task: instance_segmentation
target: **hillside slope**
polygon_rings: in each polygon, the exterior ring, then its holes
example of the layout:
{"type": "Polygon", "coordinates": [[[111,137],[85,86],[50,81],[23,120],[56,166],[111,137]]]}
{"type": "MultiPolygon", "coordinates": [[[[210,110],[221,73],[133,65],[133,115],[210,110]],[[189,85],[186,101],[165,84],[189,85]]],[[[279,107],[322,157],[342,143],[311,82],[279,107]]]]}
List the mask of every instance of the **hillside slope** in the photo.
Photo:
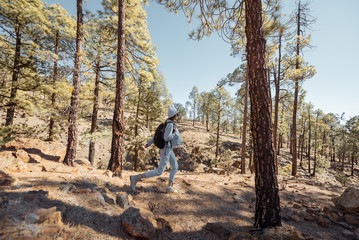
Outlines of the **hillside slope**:
{"type": "MultiPolygon", "coordinates": [[[[265,234],[252,228],[255,206],[254,175],[248,173],[244,175],[239,174],[239,168],[231,166],[239,157],[240,139],[230,134],[221,135],[225,148],[232,148],[230,163],[224,161],[214,162],[213,152],[209,146],[209,135],[199,123],[195,128],[188,122],[182,122],[180,128],[184,143],[183,147],[177,151],[181,169],[176,176],[175,183],[178,193],[168,195],[164,191],[169,174],[167,170],[161,177],[142,180],[138,184],[139,194],[133,194],[129,186],[129,176],[136,173],[128,169],[123,172],[121,178],[113,178],[111,172],[94,168],[84,161],[78,161],[75,168],[61,164],[65,147],[61,143],[45,142],[35,139],[18,139],[2,147],[0,151],[1,188],[0,197],[0,239],[135,239],[135,236],[151,239],[261,239],[265,234]],[[210,172],[209,163],[214,171],[210,172]]],[[[282,211],[282,222],[287,232],[280,234],[295,235],[295,239],[359,239],[359,214],[355,212],[346,212],[336,209],[331,199],[340,195],[346,188],[337,181],[329,170],[315,177],[307,176],[302,169],[301,176],[295,178],[284,174],[278,176],[282,211]]],[[[283,167],[287,165],[289,157],[284,151],[279,160],[283,167]]],[[[351,184],[358,187],[358,168],[355,177],[351,179],[351,184]]],[[[273,239],[281,239],[275,237],[277,233],[270,233],[273,239]]]]}

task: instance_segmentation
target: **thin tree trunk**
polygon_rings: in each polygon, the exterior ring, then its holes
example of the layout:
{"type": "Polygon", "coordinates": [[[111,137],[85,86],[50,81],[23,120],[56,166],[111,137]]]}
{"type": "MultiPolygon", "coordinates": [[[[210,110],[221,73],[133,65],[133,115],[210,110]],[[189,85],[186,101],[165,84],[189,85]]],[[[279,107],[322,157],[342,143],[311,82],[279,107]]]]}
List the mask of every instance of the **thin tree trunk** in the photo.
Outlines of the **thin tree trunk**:
{"type": "Polygon", "coordinates": [[[116,92],[114,113],[113,120],[113,129],[111,151],[111,157],[109,162],[108,169],[112,171],[115,176],[121,176],[122,172],[123,164],[124,142],[124,134],[125,130],[124,113],[125,105],[124,107],[125,93],[125,53],[126,49],[125,40],[125,0],[118,0],[119,11],[118,12],[118,45],[117,58],[116,81],[116,92]]]}
{"type": "Polygon", "coordinates": [[[22,27],[18,21],[17,21],[15,25],[16,42],[13,69],[12,77],[11,86],[10,98],[9,107],[7,110],[6,121],[5,126],[9,126],[13,125],[13,122],[15,113],[16,103],[16,99],[18,87],[18,80],[20,69],[20,61],[21,47],[22,27]]]}
{"type": "Polygon", "coordinates": [[[242,140],[241,159],[241,174],[245,174],[245,161],[246,143],[246,139],[247,123],[248,105],[248,87],[249,83],[248,74],[248,69],[247,71],[245,81],[245,96],[244,111],[243,130],[242,136],[242,140]]]}
{"type": "Polygon", "coordinates": [[[279,76],[275,77],[275,97],[274,116],[273,136],[273,137],[275,153],[275,158],[276,174],[278,174],[278,160],[279,148],[278,146],[278,151],[276,151],[277,147],[277,143],[276,145],[277,139],[278,120],[279,104],[280,85],[281,69],[281,54],[282,36],[282,32],[280,32],[279,37],[278,56],[278,69],[277,71],[278,75],[279,76]]]}
{"type": "Polygon", "coordinates": [[[314,137],[315,138],[314,141],[315,141],[314,144],[315,145],[314,148],[314,164],[313,171],[313,175],[314,177],[316,173],[317,159],[317,140],[318,124],[318,120],[319,116],[317,113],[316,120],[315,130],[314,137]]]}
{"type": "MultiPolygon", "coordinates": [[[[139,86],[137,102],[136,110],[135,121],[135,129],[134,134],[136,138],[139,134],[138,135],[139,121],[139,117],[140,107],[142,88],[142,81],[140,78],[139,86]]],[[[137,146],[135,146],[134,153],[135,151],[134,160],[134,170],[137,171],[138,171],[139,163],[139,150],[137,146]]]]}
{"type": "MultiPolygon", "coordinates": [[[[297,137],[296,139],[297,132],[296,127],[297,129],[296,122],[297,114],[298,102],[299,82],[299,80],[297,76],[295,79],[295,84],[294,101],[293,110],[292,131],[291,139],[292,141],[292,175],[295,176],[297,175],[297,148],[296,150],[297,144],[297,137]]],[[[301,15],[300,8],[300,1],[298,2],[297,27],[297,38],[296,57],[297,55],[296,62],[296,68],[298,71],[299,67],[299,58],[298,60],[299,54],[299,46],[300,26],[300,19],[301,15]]]]}
{"type": "MultiPolygon", "coordinates": [[[[55,57],[53,73],[53,84],[55,85],[56,81],[57,83],[58,67],[58,61],[59,43],[59,33],[57,30],[56,34],[55,43],[55,57]]],[[[49,141],[53,141],[54,139],[54,126],[55,122],[52,114],[50,118],[49,131],[49,135],[48,139],[49,141]]],[[[52,108],[55,108],[56,94],[57,93],[53,92],[51,98],[51,102],[52,108]]]]}
{"type": "MultiPolygon", "coordinates": [[[[93,110],[91,127],[90,134],[92,135],[97,131],[98,123],[98,118],[99,100],[99,96],[100,76],[100,63],[101,65],[100,59],[96,64],[96,70],[95,68],[96,73],[95,80],[94,99],[93,110]]],[[[95,149],[96,141],[94,137],[92,136],[90,141],[89,152],[89,161],[93,166],[95,163],[95,157],[94,159],[95,153],[95,149]]]]}
{"type": "MultiPolygon", "coordinates": [[[[280,134],[278,140],[277,152],[277,156],[280,155],[280,148],[282,147],[283,141],[283,137],[282,136],[284,135],[280,134]]],[[[277,163],[278,165],[278,160],[277,163]]]]}
{"type": "Polygon", "coordinates": [[[206,115],[206,131],[209,132],[209,117],[207,112],[206,115]]]}
{"type": "Polygon", "coordinates": [[[217,130],[216,145],[216,152],[215,157],[218,158],[219,152],[219,138],[220,124],[220,120],[221,116],[220,116],[221,114],[219,110],[218,115],[218,119],[217,119],[218,121],[217,126],[217,130]]]}
{"type": "Polygon", "coordinates": [[[254,226],[262,228],[280,226],[281,224],[281,214],[278,187],[277,178],[275,171],[275,155],[273,147],[273,138],[271,114],[271,99],[269,95],[269,84],[267,80],[265,57],[265,50],[266,42],[263,34],[262,23],[262,7],[261,0],[245,0],[246,25],[245,29],[247,40],[247,46],[246,46],[248,66],[249,90],[251,105],[251,128],[253,140],[254,155],[255,177],[256,205],[254,226]]]}
{"type": "Polygon", "coordinates": [[[311,158],[310,154],[311,150],[311,118],[310,105],[308,108],[308,118],[309,116],[308,123],[308,150],[307,154],[308,160],[308,171],[310,175],[311,172],[311,158]]]}
{"type": "Polygon", "coordinates": [[[81,76],[82,51],[83,35],[83,21],[82,4],[82,0],[77,0],[77,22],[76,45],[76,50],[74,66],[73,81],[73,86],[74,88],[72,92],[71,101],[70,111],[69,115],[68,136],[66,154],[63,162],[64,164],[74,166],[74,161],[76,157],[76,151],[78,139],[78,128],[77,117],[79,101],[80,84],[81,76]]]}

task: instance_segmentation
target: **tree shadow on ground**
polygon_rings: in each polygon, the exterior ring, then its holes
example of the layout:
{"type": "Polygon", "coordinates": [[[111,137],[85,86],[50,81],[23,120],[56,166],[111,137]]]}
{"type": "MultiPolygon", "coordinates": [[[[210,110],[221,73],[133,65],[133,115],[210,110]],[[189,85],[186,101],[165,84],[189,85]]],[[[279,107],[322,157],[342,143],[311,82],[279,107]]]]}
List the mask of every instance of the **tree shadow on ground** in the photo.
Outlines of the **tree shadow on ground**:
{"type": "MultiPolygon", "coordinates": [[[[48,189],[45,187],[54,187],[59,189],[66,194],[69,189],[65,190],[67,186],[72,185],[76,188],[90,188],[97,192],[101,192],[104,187],[98,186],[98,184],[91,182],[75,181],[69,182],[37,180],[35,180],[30,183],[12,187],[13,192],[3,191],[0,192],[0,198],[6,198],[8,202],[12,202],[11,208],[0,208],[0,220],[5,221],[6,216],[10,216],[20,222],[24,221],[26,214],[37,208],[46,208],[56,207],[57,211],[61,211],[63,221],[71,226],[83,225],[88,227],[99,233],[121,238],[132,239],[121,227],[121,220],[120,216],[122,212],[118,207],[107,205],[102,208],[103,212],[93,210],[87,205],[83,203],[76,205],[76,200],[72,204],[58,199],[54,199],[49,192],[43,190],[29,191],[18,191],[36,186],[36,189],[48,189]],[[20,205],[16,208],[15,203],[20,205]]],[[[155,188],[144,188],[144,193],[150,193],[161,194],[161,198],[169,198],[165,201],[169,203],[172,208],[166,210],[163,216],[167,214],[180,216],[189,215],[201,216],[201,218],[217,217],[219,212],[224,216],[228,216],[234,218],[243,218],[247,223],[252,220],[240,214],[240,211],[231,211],[230,208],[233,208],[233,201],[225,200],[220,196],[213,194],[206,194],[196,191],[191,192],[193,199],[180,200],[172,199],[162,191],[155,188]],[[208,209],[199,208],[192,212],[188,212],[181,210],[176,210],[176,206],[181,204],[200,205],[205,208],[208,205],[208,209]],[[221,202],[221,204],[217,205],[208,204],[211,202],[221,202]],[[202,201],[207,198],[207,205],[202,201]]],[[[223,239],[216,234],[204,229],[192,231],[185,228],[182,232],[167,233],[162,231],[156,232],[158,239],[223,239]]],[[[113,192],[125,192],[133,194],[129,187],[120,187],[107,185],[108,189],[113,192]]],[[[226,222],[221,222],[234,232],[237,227],[232,224],[230,220],[226,222]]],[[[87,199],[91,195],[83,194],[73,194],[73,198],[77,197],[87,199]]],[[[227,194],[233,194],[229,192],[227,194]]]]}

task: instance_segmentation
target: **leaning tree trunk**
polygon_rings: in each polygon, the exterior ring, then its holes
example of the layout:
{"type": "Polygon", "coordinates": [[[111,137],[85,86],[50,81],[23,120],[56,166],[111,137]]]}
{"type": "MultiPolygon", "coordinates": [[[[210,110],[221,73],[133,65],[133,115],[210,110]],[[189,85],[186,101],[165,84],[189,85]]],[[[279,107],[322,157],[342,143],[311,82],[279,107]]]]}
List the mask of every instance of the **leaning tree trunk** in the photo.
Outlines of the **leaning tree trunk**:
{"type": "MultiPolygon", "coordinates": [[[[56,81],[57,83],[58,67],[58,61],[59,43],[59,33],[57,30],[56,34],[55,43],[55,57],[53,73],[53,84],[55,85],[56,81]]],[[[53,141],[54,139],[54,125],[55,123],[53,115],[52,114],[50,118],[49,131],[48,141],[53,141]]],[[[56,94],[57,93],[53,92],[51,98],[51,102],[52,108],[55,108],[56,94]]]]}
{"type": "Polygon", "coordinates": [[[69,116],[68,135],[68,139],[66,153],[63,163],[67,165],[74,166],[74,161],[76,157],[76,151],[78,139],[78,121],[77,117],[79,102],[80,83],[81,75],[82,52],[83,34],[83,21],[82,4],[82,0],[77,0],[77,22],[76,45],[76,50],[74,66],[73,81],[73,89],[71,99],[71,103],[69,116]]]}
{"type": "Polygon", "coordinates": [[[251,103],[251,128],[253,140],[254,155],[255,177],[256,205],[254,226],[262,228],[280,226],[281,224],[281,215],[277,176],[275,172],[275,163],[274,161],[275,155],[273,147],[273,141],[271,113],[271,99],[269,94],[270,88],[266,73],[265,52],[266,43],[263,32],[262,25],[262,7],[261,0],[245,0],[246,24],[245,30],[247,39],[247,44],[246,48],[247,54],[249,83],[249,91],[251,103]]]}
{"type": "Polygon", "coordinates": [[[246,145],[246,137],[247,123],[248,105],[248,87],[249,83],[248,74],[248,69],[247,71],[245,81],[245,97],[244,110],[243,129],[242,140],[241,159],[241,174],[245,174],[245,163],[246,145]]]}
{"type": "Polygon", "coordinates": [[[111,152],[111,157],[109,162],[108,169],[114,172],[114,176],[121,176],[123,164],[124,142],[124,134],[125,130],[124,113],[125,87],[125,53],[126,49],[125,40],[125,0],[119,0],[118,3],[119,8],[118,13],[118,45],[117,58],[116,81],[116,92],[114,113],[113,120],[113,124],[111,152]]]}
{"type": "Polygon", "coordinates": [[[13,125],[14,116],[15,114],[16,102],[16,98],[18,86],[18,80],[20,69],[20,62],[21,46],[22,28],[21,24],[17,22],[15,26],[16,41],[15,50],[13,69],[11,85],[10,100],[9,107],[7,110],[6,121],[5,126],[9,126],[13,125]]]}
{"type": "Polygon", "coordinates": [[[93,166],[95,163],[95,150],[96,140],[94,136],[92,135],[97,131],[98,123],[98,118],[99,102],[99,98],[100,78],[100,71],[101,71],[100,67],[101,61],[99,60],[96,62],[95,71],[96,72],[95,81],[94,97],[93,110],[92,119],[90,132],[91,136],[89,148],[89,161],[93,166]]]}

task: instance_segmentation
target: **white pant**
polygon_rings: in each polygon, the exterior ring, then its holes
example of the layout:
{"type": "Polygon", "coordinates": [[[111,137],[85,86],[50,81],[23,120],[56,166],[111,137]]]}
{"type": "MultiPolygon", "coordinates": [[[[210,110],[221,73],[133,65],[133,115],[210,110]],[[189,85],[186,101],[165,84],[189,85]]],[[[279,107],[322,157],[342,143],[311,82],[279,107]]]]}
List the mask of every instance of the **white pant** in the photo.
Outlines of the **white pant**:
{"type": "Polygon", "coordinates": [[[169,178],[170,183],[171,182],[173,182],[178,169],[178,164],[174,153],[172,148],[168,147],[164,147],[166,148],[160,150],[160,162],[158,168],[155,170],[154,170],[144,173],[146,178],[162,175],[165,170],[168,163],[169,162],[170,162],[171,170],[169,178]]]}

